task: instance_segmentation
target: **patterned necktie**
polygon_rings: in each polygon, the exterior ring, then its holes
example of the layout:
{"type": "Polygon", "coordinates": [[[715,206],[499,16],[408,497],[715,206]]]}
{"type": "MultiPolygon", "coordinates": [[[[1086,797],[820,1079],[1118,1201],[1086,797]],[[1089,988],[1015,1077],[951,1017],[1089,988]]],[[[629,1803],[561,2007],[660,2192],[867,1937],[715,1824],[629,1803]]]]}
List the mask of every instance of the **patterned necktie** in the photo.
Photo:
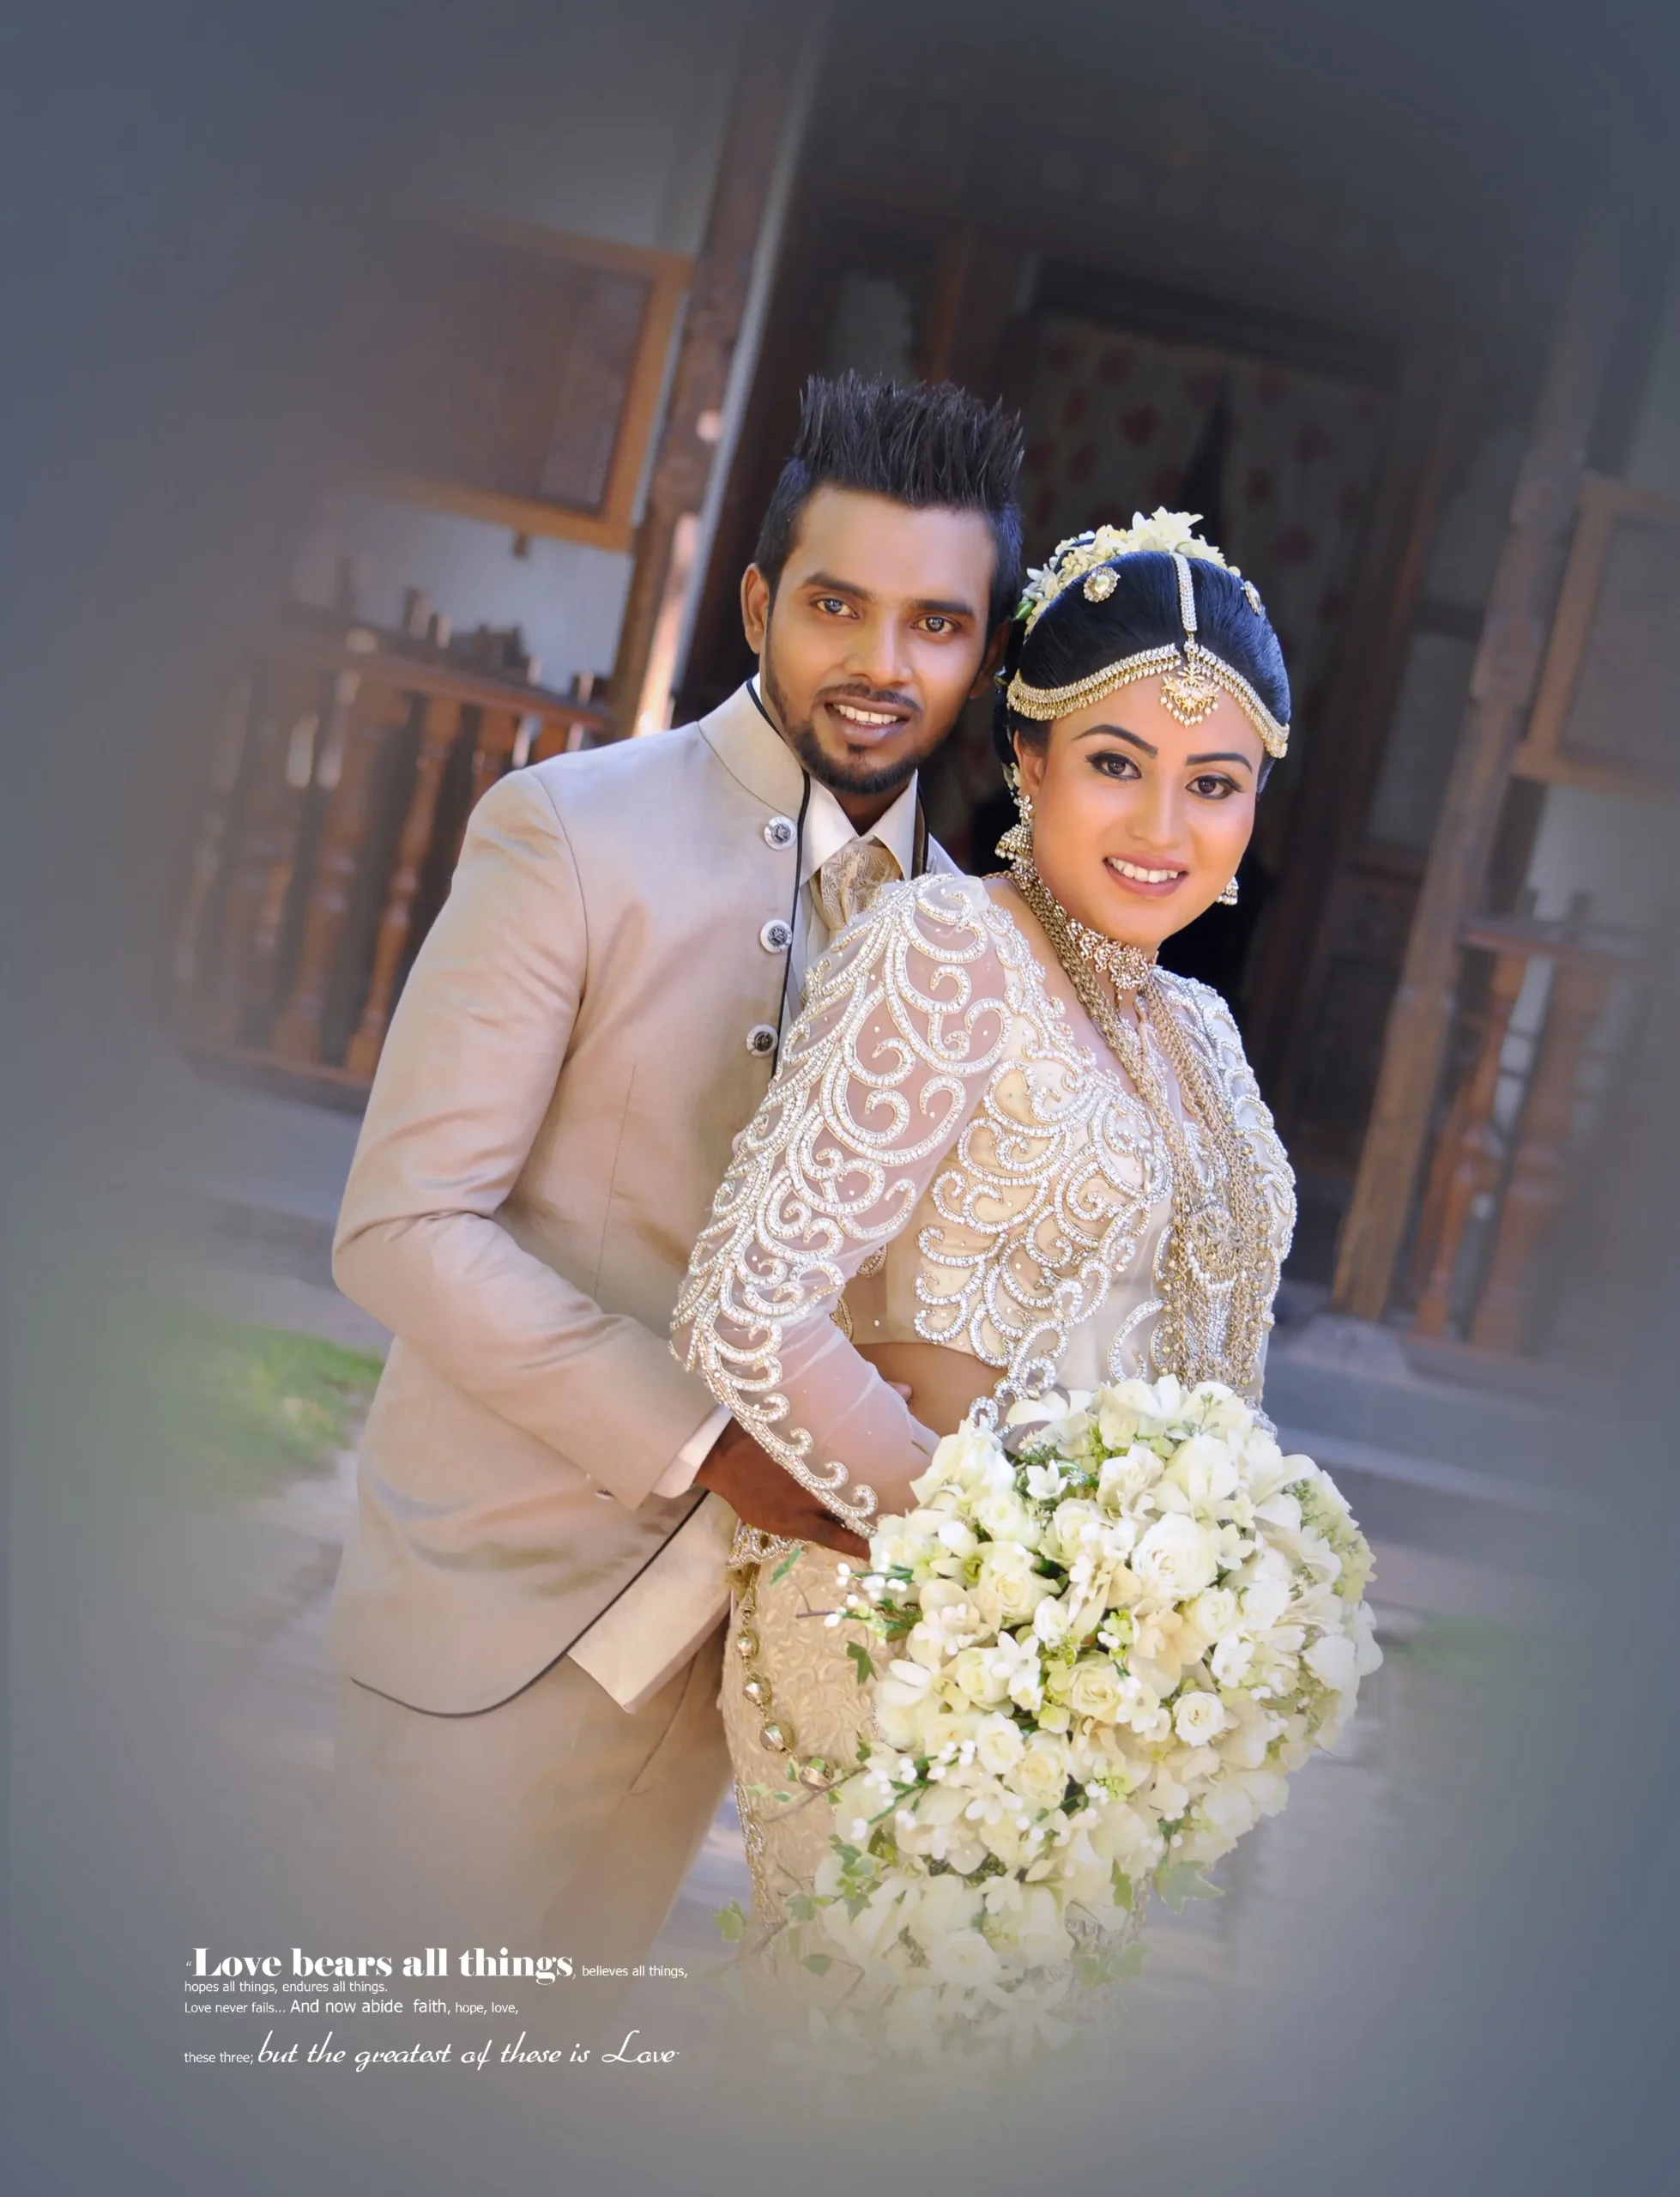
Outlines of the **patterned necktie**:
{"type": "Polygon", "coordinates": [[[862,911],[882,885],[901,875],[899,865],[892,853],[875,839],[853,838],[821,864],[813,879],[819,908],[831,935],[862,911]]]}

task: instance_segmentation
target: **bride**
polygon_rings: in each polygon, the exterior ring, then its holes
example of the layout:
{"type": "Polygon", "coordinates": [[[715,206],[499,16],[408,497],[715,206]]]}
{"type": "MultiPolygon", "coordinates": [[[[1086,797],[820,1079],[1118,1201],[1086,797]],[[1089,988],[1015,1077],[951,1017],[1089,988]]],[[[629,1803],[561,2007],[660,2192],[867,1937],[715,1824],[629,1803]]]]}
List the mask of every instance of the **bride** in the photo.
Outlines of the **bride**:
{"type": "MultiPolygon", "coordinates": [[[[1289,685],[1260,596],[1176,514],[1062,543],[1017,611],[1000,684],[995,735],[1021,813],[1000,847],[1010,872],[988,880],[931,875],[885,889],[818,965],[771,1087],[718,1193],[675,1313],[675,1348],[738,1419],[835,1517],[834,1546],[859,1556],[876,1516],[916,1507],[910,1485],[979,1398],[1010,1402],[1140,1376],[1222,1380],[1258,1404],[1272,1299],[1294,1221],[1293,1178],[1222,998],[1155,965],[1159,945],[1218,901],[1230,901],[1263,778],[1288,740],[1289,685]]],[[[865,1635],[841,1615],[848,1588],[832,1551],[740,1530],[723,1707],[754,1889],[753,1942],[771,1955],[796,1895],[809,1892],[835,1827],[825,1789],[852,1766],[868,1710],[865,1635]]]]}

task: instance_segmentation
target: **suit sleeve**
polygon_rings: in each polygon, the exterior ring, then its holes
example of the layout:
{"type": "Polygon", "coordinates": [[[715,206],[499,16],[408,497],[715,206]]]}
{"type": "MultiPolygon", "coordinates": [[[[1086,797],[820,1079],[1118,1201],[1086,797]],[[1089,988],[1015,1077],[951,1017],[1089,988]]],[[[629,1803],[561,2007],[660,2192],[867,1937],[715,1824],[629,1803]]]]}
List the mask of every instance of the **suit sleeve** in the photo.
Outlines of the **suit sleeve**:
{"type": "Polygon", "coordinates": [[[520,772],[502,781],[476,806],[448,899],[417,956],[390,1029],[347,1186],[333,1251],[338,1286],[467,1394],[544,1443],[632,1508],[645,1499],[715,1406],[704,1384],[673,1363],[666,1340],[631,1318],[608,1313],[573,1282],[521,1246],[499,1215],[530,1152],[564,1069],[587,965],[586,914],[572,856],[553,805],[541,784],[520,772]]]}

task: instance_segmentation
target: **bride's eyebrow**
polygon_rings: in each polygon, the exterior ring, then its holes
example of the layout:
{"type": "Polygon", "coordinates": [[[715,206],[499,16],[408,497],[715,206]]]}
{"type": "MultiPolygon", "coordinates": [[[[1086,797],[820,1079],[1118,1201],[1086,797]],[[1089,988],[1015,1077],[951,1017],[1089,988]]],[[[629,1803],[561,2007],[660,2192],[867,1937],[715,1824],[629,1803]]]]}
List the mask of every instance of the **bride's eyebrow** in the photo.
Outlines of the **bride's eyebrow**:
{"type": "Polygon", "coordinates": [[[1194,767],[1217,762],[1239,764],[1252,770],[1254,765],[1247,756],[1236,752],[1222,752],[1187,757],[1184,767],[1194,767]]]}
{"type": "Polygon", "coordinates": [[[1158,756],[1158,749],[1137,735],[1121,727],[1105,723],[1090,727],[1074,737],[1075,742],[1100,735],[1113,736],[1130,743],[1148,757],[1154,759],[1158,756]]]}

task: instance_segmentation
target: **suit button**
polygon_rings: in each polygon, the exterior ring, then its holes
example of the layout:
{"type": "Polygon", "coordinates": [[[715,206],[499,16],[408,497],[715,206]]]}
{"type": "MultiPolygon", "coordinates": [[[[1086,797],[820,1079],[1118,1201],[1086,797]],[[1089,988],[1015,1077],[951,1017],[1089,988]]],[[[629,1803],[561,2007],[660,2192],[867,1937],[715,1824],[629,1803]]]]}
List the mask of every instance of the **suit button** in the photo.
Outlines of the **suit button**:
{"type": "Polygon", "coordinates": [[[786,921],[777,918],[766,923],[759,934],[761,946],[769,953],[783,953],[792,942],[793,933],[790,926],[786,921]]]}
{"type": "Polygon", "coordinates": [[[793,844],[797,835],[795,824],[786,816],[777,815],[770,819],[763,826],[763,835],[766,843],[773,849],[784,849],[793,844]]]}
{"type": "Polygon", "coordinates": [[[747,1034],[746,1041],[748,1051],[755,1056],[765,1056],[776,1050],[777,1032],[773,1026],[761,1023],[753,1026],[747,1034]]]}

